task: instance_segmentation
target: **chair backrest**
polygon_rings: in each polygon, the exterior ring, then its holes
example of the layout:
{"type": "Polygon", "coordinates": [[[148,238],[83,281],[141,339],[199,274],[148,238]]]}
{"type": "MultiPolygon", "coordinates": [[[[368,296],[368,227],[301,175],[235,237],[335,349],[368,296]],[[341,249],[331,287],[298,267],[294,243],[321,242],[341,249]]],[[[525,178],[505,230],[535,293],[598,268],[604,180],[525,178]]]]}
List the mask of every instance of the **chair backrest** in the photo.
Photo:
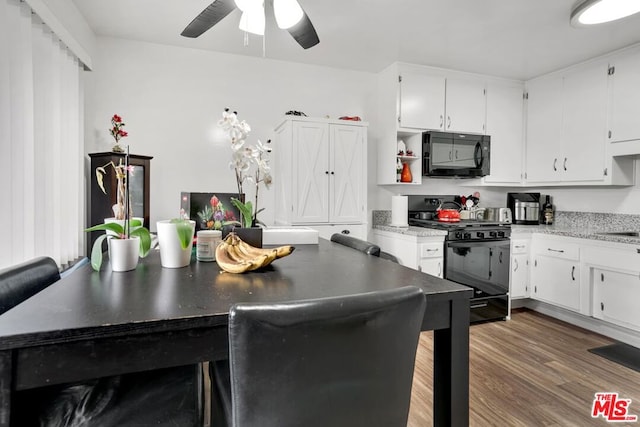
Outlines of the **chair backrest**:
{"type": "Polygon", "coordinates": [[[39,257],[17,265],[0,270],[0,314],[3,313],[44,289],[61,278],[57,265],[53,259],[48,257],[39,257]]]}
{"type": "Polygon", "coordinates": [[[330,426],[405,427],[407,422],[416,352],[425,306],[425,296],[418,287],[405,287],[355,295],[275,304],[241,303],[230,309],[229,334],[233,425],[245,427],[330,426]]]}
{"type": "Polygon", "coordinates": [[[331,236],[331,241],[347,246],[365,253],[369,255],[379,256],[381,250],[380,247],[370,242],[363,240],[347,235],[340,233],[336,233],[331,236]]]}

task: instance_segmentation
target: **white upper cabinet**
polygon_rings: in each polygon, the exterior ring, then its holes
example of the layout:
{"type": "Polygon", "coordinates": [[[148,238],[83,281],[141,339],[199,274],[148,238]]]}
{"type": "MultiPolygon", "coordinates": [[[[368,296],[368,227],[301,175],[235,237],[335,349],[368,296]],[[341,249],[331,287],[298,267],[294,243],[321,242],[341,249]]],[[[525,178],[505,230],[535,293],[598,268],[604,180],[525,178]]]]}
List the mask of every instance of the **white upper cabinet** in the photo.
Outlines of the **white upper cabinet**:
{"type": "Polygon", "coordinates": [[[486,94],[484,81],[478,78],[469,78],[447,77],[446,81],[445,124],[445,131],[484,134],[485,130],[486,102],[486,94]]]}
{"type": "Polygon", "coordinates": [[[565,72],[539,78],[528,82],[527,130],[526,153],[526,182],[531,183],[578,183],[582,182],[596,183],[605,181],[605,148],[607,85],[607,64],[600,61],[584,65],[565,72]]]}
{"type": "Polygon", "coordinates": [[[564,76],[563,97],[563,144],[562,167],[563,181],[590,181],[603,180],[604,176],[606,121],[607,81],[607,63],[597,62],[568,73],[564,76]]]}
{"type": "Polygon", "coordinates": [[[619,55],[611,60],[611,72],[610,81],[611,93],[609,115],[610,130],[611,132],[609,139],[612,142],[636,140],[640,139],[640,120],[637,118],[640,111],[640,50],[636,49],[635,51],[629,52],[619,55]]]}
{"type": "Polygon", "coordinates": [[[559,180],[558,167],[559,148],[561,141],[562,115],[562,77],[552,76],[529,81],[527,85],[527,127],[526,150],[526,178],[528,182],[551,182],[559,180]]]}
{"type": "Polygon", "coordinates": [[[399,127],[404,128],[426,129],[455,132],[485,134],[486,101],[484,80],[478,77],[460,76],[453,72],[445,74],[427,70],[401,71],[399,78],[400,83],[399,98],[399,127]]]}
{"type": "Polygon", "coordinates": [[[406,128],[429,129],[444,129],[445,87],[445,76],[427,74],[415,71],[408,71],[401,74],[400,79],[400,93],[399,97],[400,103],[399,119],[400,127],[406,128]]]}
{"type": "Polygon", "coordinates": [[[510,183],[519,184],[522,179],[523,157],[524,145],[523,140],[524,116],[523,105],[524,84],[513,82],[492,81],[487,84],[487,105],[486,132],[491,138],[490,174],[484,178],[484,183],[510,183]]]}

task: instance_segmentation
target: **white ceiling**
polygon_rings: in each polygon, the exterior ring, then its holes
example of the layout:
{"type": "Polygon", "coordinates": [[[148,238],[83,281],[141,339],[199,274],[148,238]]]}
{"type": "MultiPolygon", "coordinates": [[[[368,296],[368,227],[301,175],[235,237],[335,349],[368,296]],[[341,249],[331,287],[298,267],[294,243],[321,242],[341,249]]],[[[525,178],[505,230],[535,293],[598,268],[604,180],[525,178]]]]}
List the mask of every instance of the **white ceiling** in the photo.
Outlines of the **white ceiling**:
{"type": "MultiPolygon", "coordinates": [[[[377,72],[396,61],[428,65],[511,78],[526,79],[559,69],[640,41],[640,14],[620,21],[585,29],[575,29],[568,24],[573,0],[299,0],[318,32],[320,44],[308,50],[302,49],[286,31],[278,29],[273,19],[271,0],[267,0],[266,58],[364,71],[377,72]]],[[[260,57],[263,53],[261,37],[250,35],[248,46],[244,46],[242,32],[237,29],[240,16],[238,9],[197,39],[180,37],[181,30],[212,0],[73,0],[97,36],[107,36],[260,57]]]]}

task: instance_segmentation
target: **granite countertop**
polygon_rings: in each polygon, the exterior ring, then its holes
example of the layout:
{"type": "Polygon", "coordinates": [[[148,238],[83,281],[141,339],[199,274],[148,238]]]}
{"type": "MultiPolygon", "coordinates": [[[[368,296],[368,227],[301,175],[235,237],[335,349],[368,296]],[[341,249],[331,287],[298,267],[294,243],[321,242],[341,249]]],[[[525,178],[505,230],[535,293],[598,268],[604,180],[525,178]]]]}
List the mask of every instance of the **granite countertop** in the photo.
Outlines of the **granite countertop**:
{"type": "MultiPolygon", "coordinates": [[[[640,244],[640,237],[599,234],[605,232],[630,231],[640,231],[640,215],[579,212],[568,212],[558,211],[553,225],[523,225],[511,224],[512,238],[516,238],[520,235],[535,233],[539,233],[569,237],[620,243],[640,244]]],[[[389,227],[390,211],[373,211],[373,218],[372,225],[373,229],[395,232],[406,235],[423,236],[430,236],[447,235],[445,230],[427,229],[419,227],[389,227]]]]}
{"type": "Polygon", "coordinates": [[[401,234],[406,235],[421,237],[442,236],[447,236],[447,231],[443,230],[411,226],[405,227],[399,227],[387,225],[379,224],[375,224],[371,227],[375,230],[387,231],[401,234]]]}

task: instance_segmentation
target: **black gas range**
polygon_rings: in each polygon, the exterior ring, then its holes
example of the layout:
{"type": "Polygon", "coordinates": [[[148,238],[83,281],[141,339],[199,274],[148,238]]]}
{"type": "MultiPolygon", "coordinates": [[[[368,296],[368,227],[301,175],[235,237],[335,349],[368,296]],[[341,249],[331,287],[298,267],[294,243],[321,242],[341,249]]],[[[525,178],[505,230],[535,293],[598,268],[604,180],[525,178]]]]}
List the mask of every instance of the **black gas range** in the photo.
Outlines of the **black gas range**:
{"type": "Polygon", "coordinates": [[[455,222],[434,220],[430,220],[415,218],[408,218],[409,225],[435,229],[440,229],[448,231],[447,240],[483,240],[502,239],[509,238],[511,234],[511,229],[510,224],[494,222],[488,222],[476,220],[462,220],[455,222]]]}
{"type": "Polygon", "coordinates": [[[474,294],[470,301],[471,315],[471,323],[492,320],[504,319],[508,318],[510,245],[511,228],[509,223],[488,222],[475,220],[441,221],[435,219],[437,208],[454,201],[455,196],[408,196],[409,207],[408,220],[410,225],[447,231],[444,254],[444,278],[474,288],[474,294]]]}

